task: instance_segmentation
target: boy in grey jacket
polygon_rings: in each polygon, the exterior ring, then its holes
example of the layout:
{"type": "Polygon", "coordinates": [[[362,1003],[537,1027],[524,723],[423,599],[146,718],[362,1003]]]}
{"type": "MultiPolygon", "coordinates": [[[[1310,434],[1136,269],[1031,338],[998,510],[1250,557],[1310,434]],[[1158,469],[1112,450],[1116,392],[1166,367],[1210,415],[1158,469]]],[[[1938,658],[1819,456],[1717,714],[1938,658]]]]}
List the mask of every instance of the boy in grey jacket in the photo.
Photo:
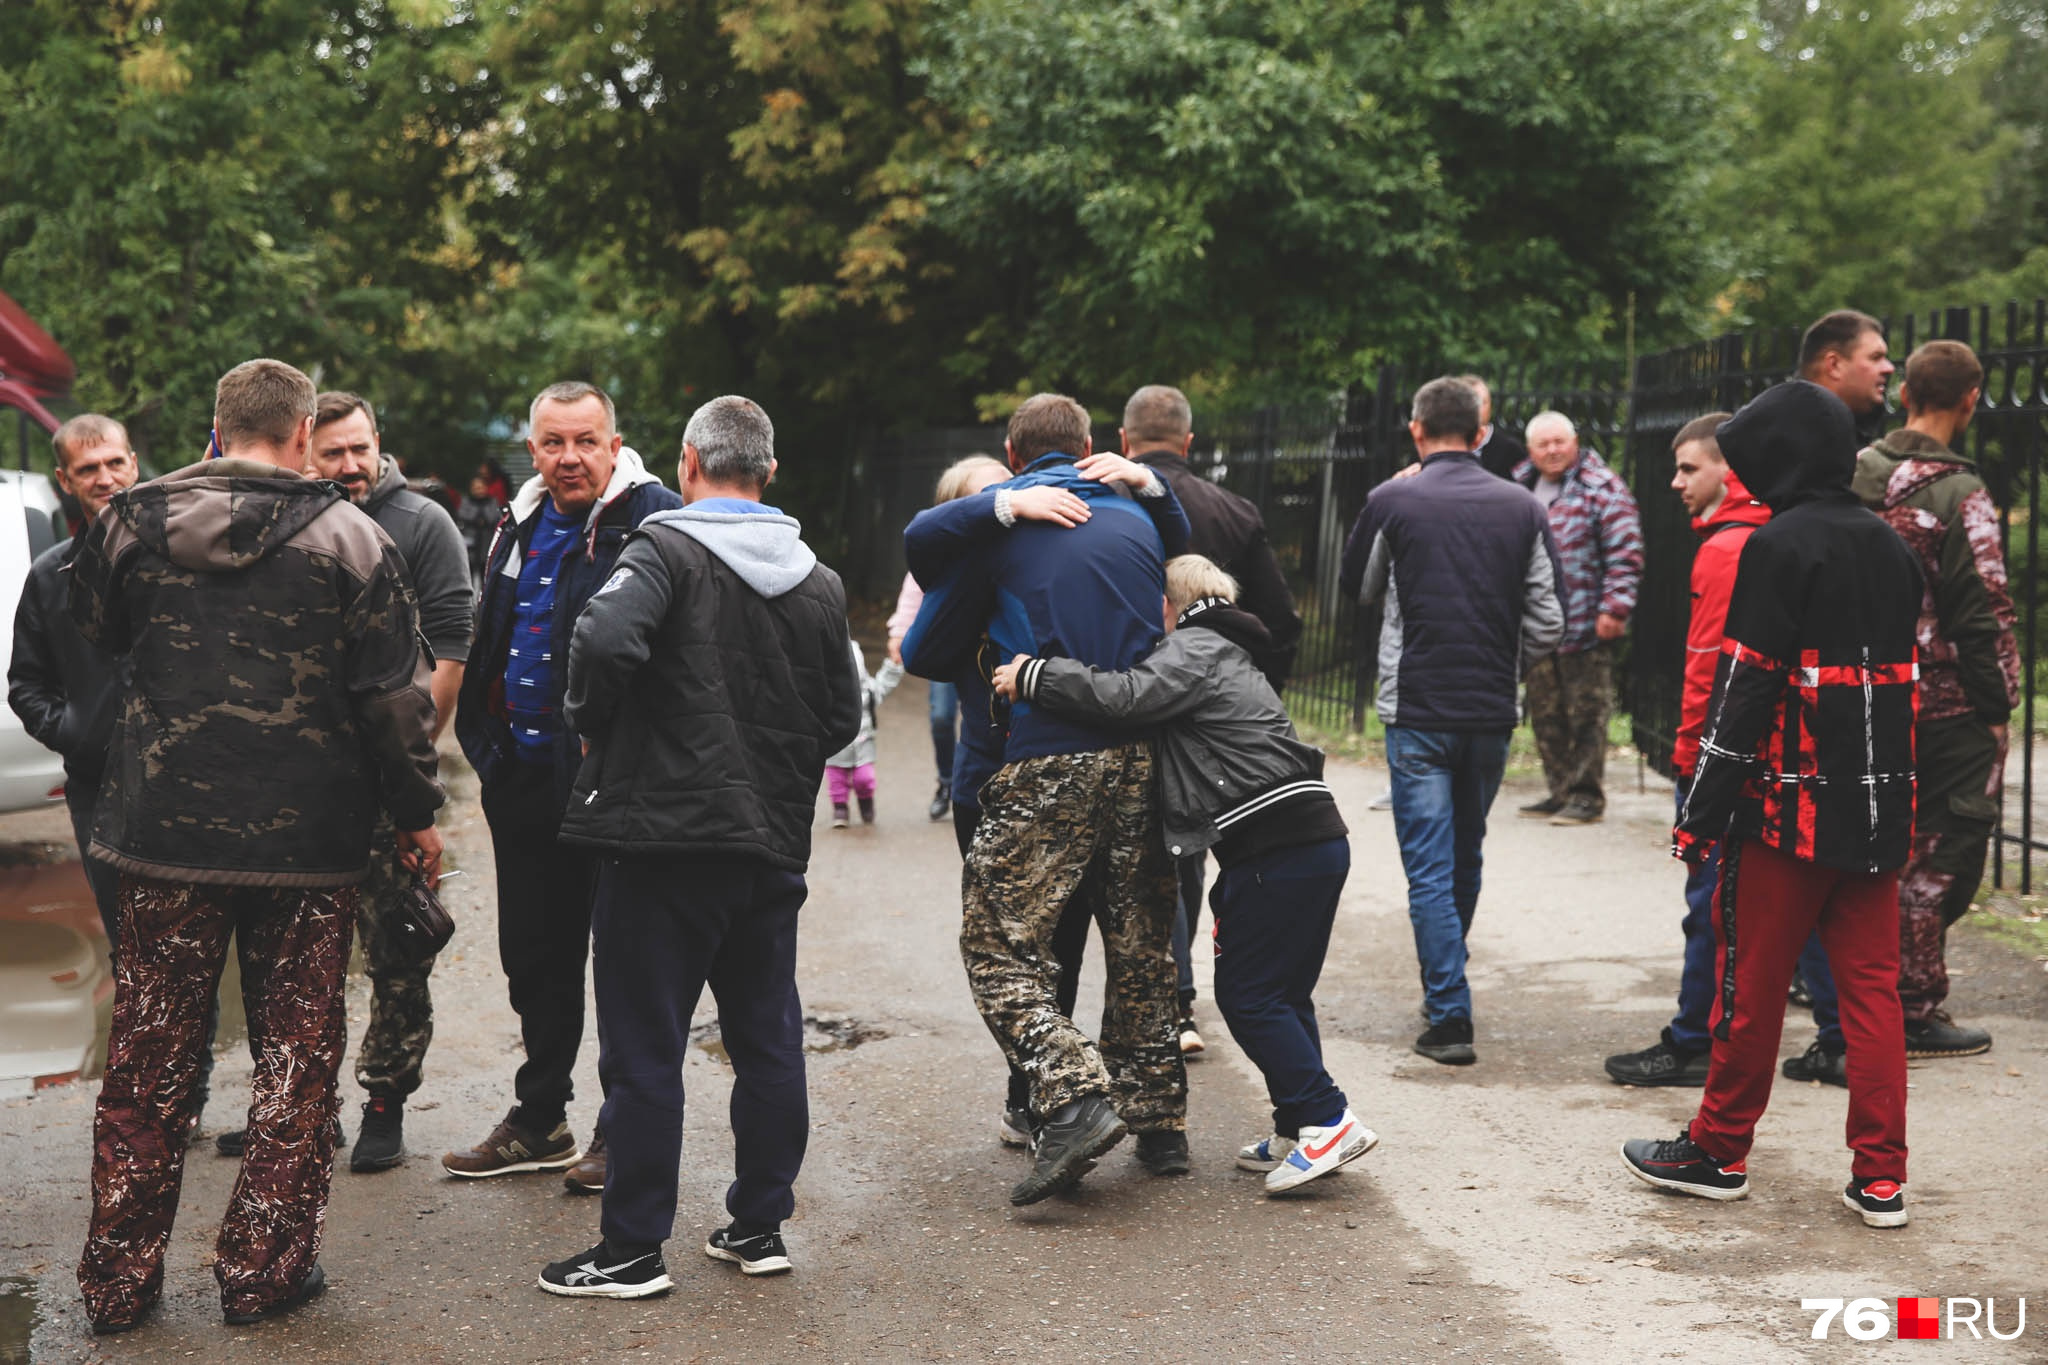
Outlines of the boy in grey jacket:
{"type": "Polygon", "coordinates": [[[1233,1036],[1266,1077],[1275,1132],[1239,1151],[1238,1166],[1265,1173],[1267,1193],[1287,1191],[1358,1159],[1377,1143],[1324,1068],[1312,999],[1350,862],[1346,828],[1322,775],[1323,754],[1298,740],[1279,698],[1253,661],[1270,641],[1258,619],[1236,607],[1237,583],[1206,558],[1185,554],[1166,564],[1165,641],[1136,667],[1123,671],[1096,670],[1070,659],[1017,657],[994,672],[998,692],[1056,713],[1105,724],[1158,729],[1155,740],[1165,843],[1176,858],[1214,848],[1221,869],[1210,899],[1215,922],[1216,1000],[1233,1036]]]}

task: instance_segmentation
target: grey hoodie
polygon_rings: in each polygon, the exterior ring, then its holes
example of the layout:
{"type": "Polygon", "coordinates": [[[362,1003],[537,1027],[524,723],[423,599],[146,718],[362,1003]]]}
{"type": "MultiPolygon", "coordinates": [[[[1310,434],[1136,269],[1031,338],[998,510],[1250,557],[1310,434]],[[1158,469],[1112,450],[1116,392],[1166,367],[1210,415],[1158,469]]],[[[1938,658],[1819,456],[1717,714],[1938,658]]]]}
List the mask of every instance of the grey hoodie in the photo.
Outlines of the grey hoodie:
{"type": "Polygon", "coordinates": [[[703,544],[758,593],[767,598],[782,596],[803,582],[818,563],[815,553],[801,539],[801,524],[794,518],[778,512],[742,513],[702,511],[687,507],[653,514],[642,523],[643,527],[664,526],[673,528],[703,544]]]}
{"type": "Polygon", "coordinates": [[[436,660],[466,661],[474,627],[474,595],[465,546],[451,515],[433,499],[411,491],[396,461],[389,454],[382,456],[378,476],[360,507],[390,536],[405,566],[418,603],[421,630],[436,660]]]}

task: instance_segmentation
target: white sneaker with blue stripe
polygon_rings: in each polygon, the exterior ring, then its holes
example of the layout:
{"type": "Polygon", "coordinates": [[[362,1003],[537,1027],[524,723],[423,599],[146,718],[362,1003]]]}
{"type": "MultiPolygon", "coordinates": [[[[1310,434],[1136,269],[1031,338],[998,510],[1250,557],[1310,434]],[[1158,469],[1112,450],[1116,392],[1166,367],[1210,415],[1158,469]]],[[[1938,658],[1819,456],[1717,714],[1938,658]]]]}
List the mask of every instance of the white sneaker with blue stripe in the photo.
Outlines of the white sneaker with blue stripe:
{"type": "Polygon", "coordinates": [[[1294,1145],[1282,1162],[1266,1175],[1265,1188],[1268,1194],[1280,1193],[1335,1171],[1366,1154],[1377,1144],[1378,1135],[1368,1128],[1347,1108],[1336,1122],[1323,1127],[1303,1126],[1294,1145]]]}

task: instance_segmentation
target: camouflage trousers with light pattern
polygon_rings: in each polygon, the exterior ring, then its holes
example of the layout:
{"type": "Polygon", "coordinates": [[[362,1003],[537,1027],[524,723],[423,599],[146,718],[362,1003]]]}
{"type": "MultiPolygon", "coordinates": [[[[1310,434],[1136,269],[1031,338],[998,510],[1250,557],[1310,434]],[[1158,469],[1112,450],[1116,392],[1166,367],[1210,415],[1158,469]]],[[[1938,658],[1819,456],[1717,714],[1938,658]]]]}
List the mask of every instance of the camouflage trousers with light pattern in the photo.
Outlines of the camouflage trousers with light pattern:
{"type": "Polygon", "coordinates": [[[1162,844],[1150,745],[1141,743],[1104,751],[1030,758],[1004,767],[981,789],[982,818],[963,869],[962,953],[974,999],[999,1047],[1030,1080],[1032,1110],[1041,1116],[1088,1095],[1105,1095],[1134,1132],[1179,1130],[1185,1127],[1186,1070],[1178,1044],[1178,992],[1170,938],[1177,907],[1177,870],[1162,844]],[[1092,1042],[1059,1008],[1055,996],[1059,965],[1050,945],[1064,909],[1078,896],[1101,930],[1107,979],[1101,1043],[1092,1042]]]}
{"type": "Polygon", "coordinates": [[[244,1160],[218,1234],[215,1270],[227,1313],[261,1310],[291,1295],[318,1258],[333,1164],[337,1077],[347,1035],[343,983],[356,910],[355,887],[315,890],[168,882],[123,875],[120,895],[124,928],[107,1065],[95,1116],[91,1221],[78,1278],[90,1315],[98,1322],[132,1322],[161,1294],[164,1252],[177,1208],[193,1093],[206,1040],[206,1020],[232,935],[237,943],[254,1065],[244,1160]]]}

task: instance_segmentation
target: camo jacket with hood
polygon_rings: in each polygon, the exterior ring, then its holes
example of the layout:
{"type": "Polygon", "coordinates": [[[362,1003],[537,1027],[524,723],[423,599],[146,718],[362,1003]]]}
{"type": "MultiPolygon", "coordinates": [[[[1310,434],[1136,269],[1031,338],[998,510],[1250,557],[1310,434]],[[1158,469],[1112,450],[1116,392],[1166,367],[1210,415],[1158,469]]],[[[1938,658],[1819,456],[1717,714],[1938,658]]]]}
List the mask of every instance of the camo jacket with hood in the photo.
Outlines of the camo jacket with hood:
{"type": "Polygon", "coordinates": [[[69,608],[83,635],[129,660],[94,830],[93,852],[126,873],[168,881],[326,889],[359,882],[368,868],[372,819],[380,804],[402,831],[426,828],[444,798],[429,733],[434,715],[415,602],[392,541],[332,483],[307,479],[263,462],[229,458],[196,464],[118,494],[87,535],[74,564],[69,608]]]}

